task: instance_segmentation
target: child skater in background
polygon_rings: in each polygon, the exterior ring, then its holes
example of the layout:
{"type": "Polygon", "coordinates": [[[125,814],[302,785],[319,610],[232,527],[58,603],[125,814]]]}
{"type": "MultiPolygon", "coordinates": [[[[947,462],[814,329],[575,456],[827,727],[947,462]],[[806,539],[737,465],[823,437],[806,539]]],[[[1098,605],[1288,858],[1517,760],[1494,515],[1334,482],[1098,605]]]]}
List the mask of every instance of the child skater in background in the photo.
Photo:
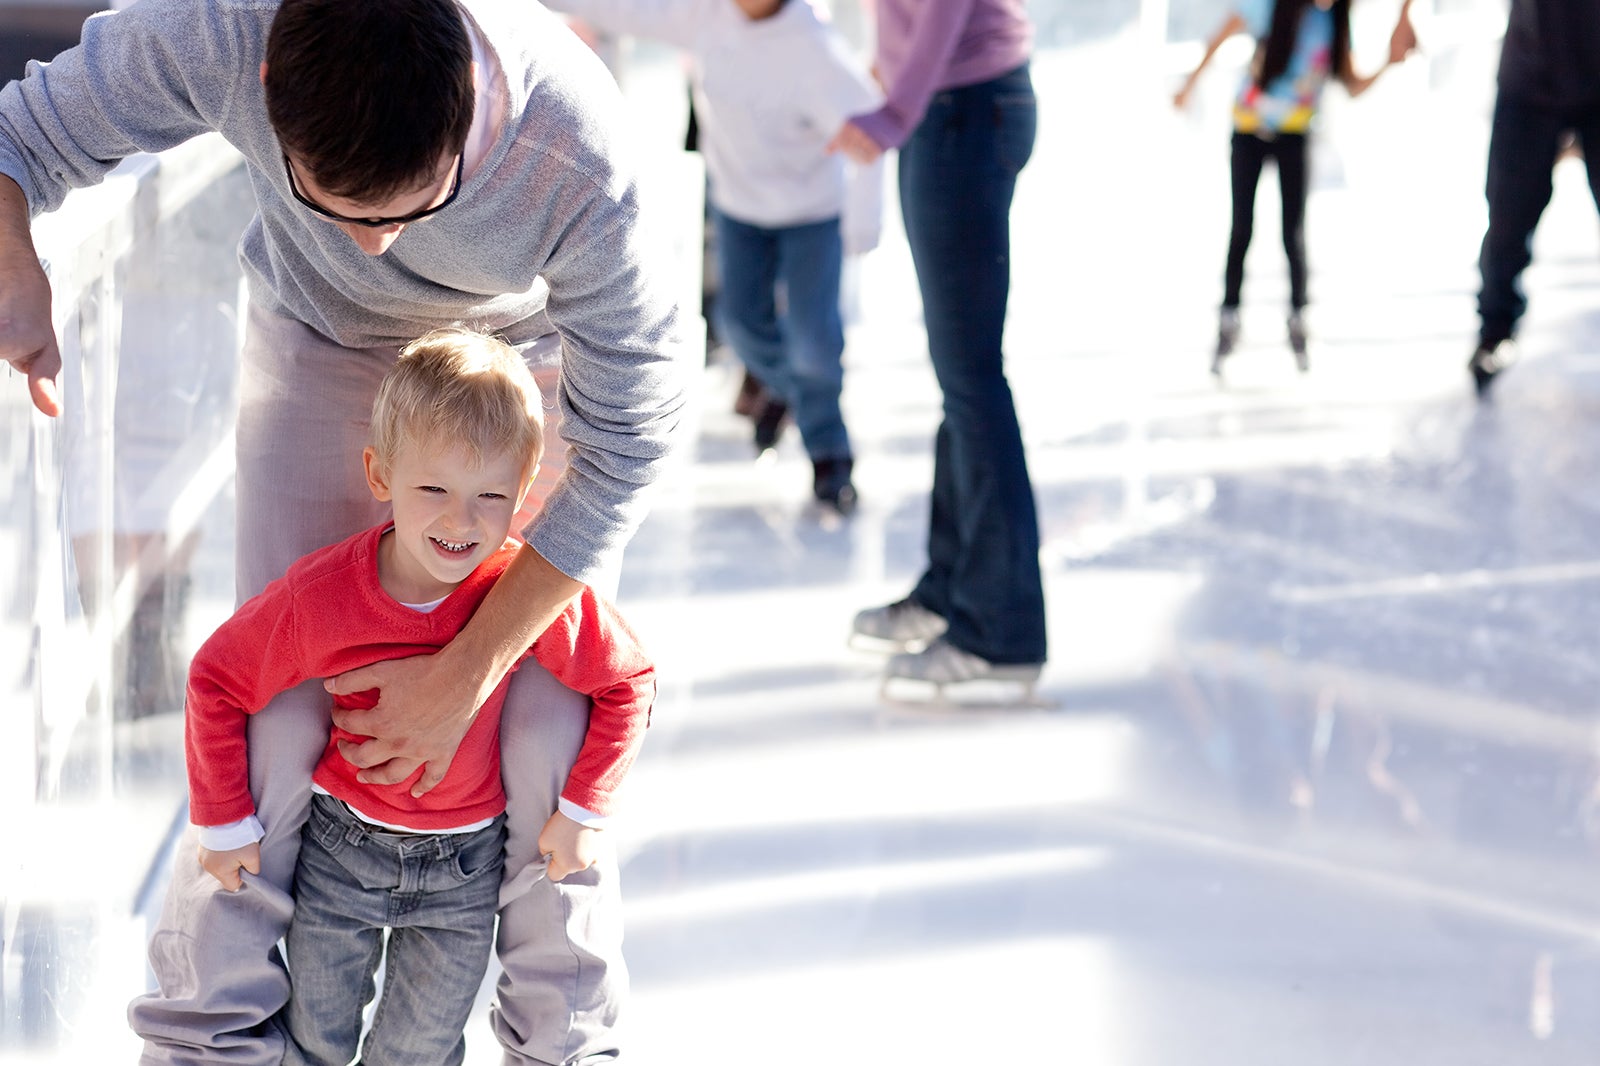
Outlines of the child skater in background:
{"type": "MultiPolygon", "coordinates": [[[[278,693],[311,678],[333,676],[375,661],[438,651],[467,621],[521,546],[507,537],[538,466],[542,441],[539,391],[520,355],[496,337],[452,327],[409,344],[382,383],[373,407],[371,444],[361,458],[373,496],[392,505],[392,520],[301,558],[215,631],[193,658],[185,711],[191,819],[200,829],[200,865],[229,893],[246,887],[243,875],[259,873],[262,830],[250,788],[246,722],[278,693]]],[[[280,1019],[289,1066],[340,1066],[351,1061],[460,1064],[465,1052],[463,1031],[485,972],[495,925],[506,831],[499,751],[499,719],[509,677],[499,685],[469,728],[442,782],[419,797],[412,792],[422,771],[393,786],[364,782],[341,749],[364,738],[333,728],[310,781],[313,795],[294,880],[294,912],[285,938],[292,993],[280,1019]],[[361,1041],[362,1009],[373,996],[375,967],[386,954],[384,990],[366,1039],[361,1041]]],[[[527,651],[566,686],[591,698],[588,732],[538,844],[549,879],[558,881],[593,864],[621,781],[642,742],[655,692],[654,668],[615,609],[586,587],[527,651]]],[[[370,692],[339,698],[341,706],[371,707],[370,692]]]]}
{"type": "Polygon", "coordinates": [[[693,96],[705,164],[720,276],[714,307],[717,331],[771,396],[755,414],[754,444],[758,456],[775,446],[787,418],[793,417],[813,467],[813,495],[821,506],[846,515],[856,506],[851,443],[841,411],[844,337],[840,297],[844,253],[840,222],[847,191],[842,159],[825,151],[831,135],[849,115],[878,106],[883,96],[836,29],[805,0],[546,0],[546,6],[608,31],[653,37],[684,48],[692,58],[693,96]]]}
{"type": "Polygon", "coordinates": [[[1185,107],[1200,76],[1224,41],[1244,30],[1257,39],[1254,56],[1234,104],[1231,155],[1232,223],[1213,373],[1220,374],[1223,361],[1233,350],[1240,334],[1240,305],[1245,259],[1252,234],[1255,196],[1263,165],[1269,157],[1277,164],[1282,204],[1282,236],[1289,267],[1290,305],[1287,325],[1289,342],[1300,370],[1309,369],[1304,311],[1308,301],[1304,225],[1310,173],[1309,140],[1324,84],[1333,76],[1355,97],[1365,92],[1388,66],[1403,60],[1411,41],[1397,29],[1385,67],[1365,78],[1355,73],[1350,54],[1350,0],[1235,0],[1236,5],[1210,40],[1200,62],[1173,100],[1178,109],[1185,107]]]}

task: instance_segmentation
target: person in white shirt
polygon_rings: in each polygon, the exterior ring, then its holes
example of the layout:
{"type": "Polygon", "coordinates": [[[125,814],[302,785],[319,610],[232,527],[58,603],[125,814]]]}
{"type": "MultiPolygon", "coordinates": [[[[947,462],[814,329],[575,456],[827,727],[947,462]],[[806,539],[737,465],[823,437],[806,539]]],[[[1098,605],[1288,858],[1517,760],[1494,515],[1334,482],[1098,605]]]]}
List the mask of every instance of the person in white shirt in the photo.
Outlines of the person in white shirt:
{"type": "Polygon", "coordinates": [[[883,96],[842,37],[807,0],[552,0],[546,5],[610,32],[654,37],[682,48],[693,58],[692,89],[705,162],[720,277],[714,312],[717,331],[772,396],[755,415],[754,443],[758,454],[774,447],[791,415],[813,465],[813,494],[822,505],[847,515],[856,505],[850,438],[841,411],[844,335],[839,301],[843,253],[840,222],[846,191],[845,160],[825,150],[830,137],[850,115],[878,107],[883,96]]]}

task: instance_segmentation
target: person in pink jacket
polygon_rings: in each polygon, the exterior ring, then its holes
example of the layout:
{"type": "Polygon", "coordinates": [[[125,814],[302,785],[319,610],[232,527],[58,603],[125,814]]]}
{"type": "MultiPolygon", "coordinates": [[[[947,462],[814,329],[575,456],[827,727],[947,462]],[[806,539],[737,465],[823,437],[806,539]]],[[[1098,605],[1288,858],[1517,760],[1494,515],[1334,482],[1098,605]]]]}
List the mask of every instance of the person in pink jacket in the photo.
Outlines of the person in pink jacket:
{"type": "MultiPolygon", "coordinates": [[[[542,441],[539,391],[521,356],[498,338],[462,329],[438,330],[407,346],[380,386],[362,462],[372,495],[392,506],[392,520],[301,558],[218,628],[192,660],[186,703],[186,746],[192,822],[199,828],[201,866],[228,892],[247,891],[260,866],[261,824],[250,792],[248,722],[282,690],[395,657],[436,653],[466,624],[521,546],[509,533],[538,465],[542,441]]],[[[367,738],[333,727],[312,776],[314,795],[294,879],[294,913],[285,939],[292,992],[279,1021],[286,1038],[285,1063],[342,1064],[352,1060],[460,1063],[466,1049],[463,1034],[492,946],[503,862],[506,798],[500,775],[499,726],[508,678],[502,681],[469,728],[441,783],[416,795],[422,769],[398,784],[373,783],[344,753],[367,738]],[[363,1044],[362,1008],[373,998],[375,966],[387,953],[384,991],[363,1044]]],[[[552,881],[593,865],[620,785],[643,739],[655,693],[654,667],[617,611],[586,587],[524,654],[592,703],[587,735],[537,843],[552,881]]],[[[331,707],[371,707],[377,692],[328,697],[331,707]]]]}

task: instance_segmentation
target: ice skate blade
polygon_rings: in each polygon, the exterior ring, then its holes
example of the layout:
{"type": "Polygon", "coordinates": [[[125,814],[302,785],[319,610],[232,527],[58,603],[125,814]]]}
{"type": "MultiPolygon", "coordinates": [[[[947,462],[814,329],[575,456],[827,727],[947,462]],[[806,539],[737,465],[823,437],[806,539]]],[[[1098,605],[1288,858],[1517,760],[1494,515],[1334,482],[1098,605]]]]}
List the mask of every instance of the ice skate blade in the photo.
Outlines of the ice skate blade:
{"type": "Polygon", "coordinates": [[[915,653],[924,649],[932,640],[913,639],[904,641],[877,637],[852,629],[847,640],[847,646],[853,650],[868,652],[876,654],[891,654],[905,652],[915,653]]]}
{"type": "Polygon", "coordinates": [[[1057,709],[1057,703],[1039,695],[1037,689],[1038,679],[989,677],[947,682],[934,682],[886,675],[880,684],[879,701],[891,706],[906,708],[977,710],[1036,710],[1057,709]]]}

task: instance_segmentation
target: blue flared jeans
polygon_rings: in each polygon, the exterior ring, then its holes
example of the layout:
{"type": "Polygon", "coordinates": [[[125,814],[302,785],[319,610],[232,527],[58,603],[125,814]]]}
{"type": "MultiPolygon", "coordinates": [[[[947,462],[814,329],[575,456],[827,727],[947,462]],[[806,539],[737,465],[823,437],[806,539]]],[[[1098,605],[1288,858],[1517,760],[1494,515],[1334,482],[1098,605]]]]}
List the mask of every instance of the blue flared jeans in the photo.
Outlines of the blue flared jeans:
{"type": "Polygon", "coordinates": [[[1017,177],[1033,151],[1037,124],[1036,101],[1027,65],[990,81],[936,93],[919,125],[899,152],[898,177],[902,214],[922,298],[930,356],[943,395],[942,422],[937,432],[928,540],[928,566],[912,593],[914,600],[948,619],[947,641],[994,663],[1038,663],[1046,658],[1046,632],[1036,505],[1002,350],[1010,277],[1010,211],[1017,177]]]}

